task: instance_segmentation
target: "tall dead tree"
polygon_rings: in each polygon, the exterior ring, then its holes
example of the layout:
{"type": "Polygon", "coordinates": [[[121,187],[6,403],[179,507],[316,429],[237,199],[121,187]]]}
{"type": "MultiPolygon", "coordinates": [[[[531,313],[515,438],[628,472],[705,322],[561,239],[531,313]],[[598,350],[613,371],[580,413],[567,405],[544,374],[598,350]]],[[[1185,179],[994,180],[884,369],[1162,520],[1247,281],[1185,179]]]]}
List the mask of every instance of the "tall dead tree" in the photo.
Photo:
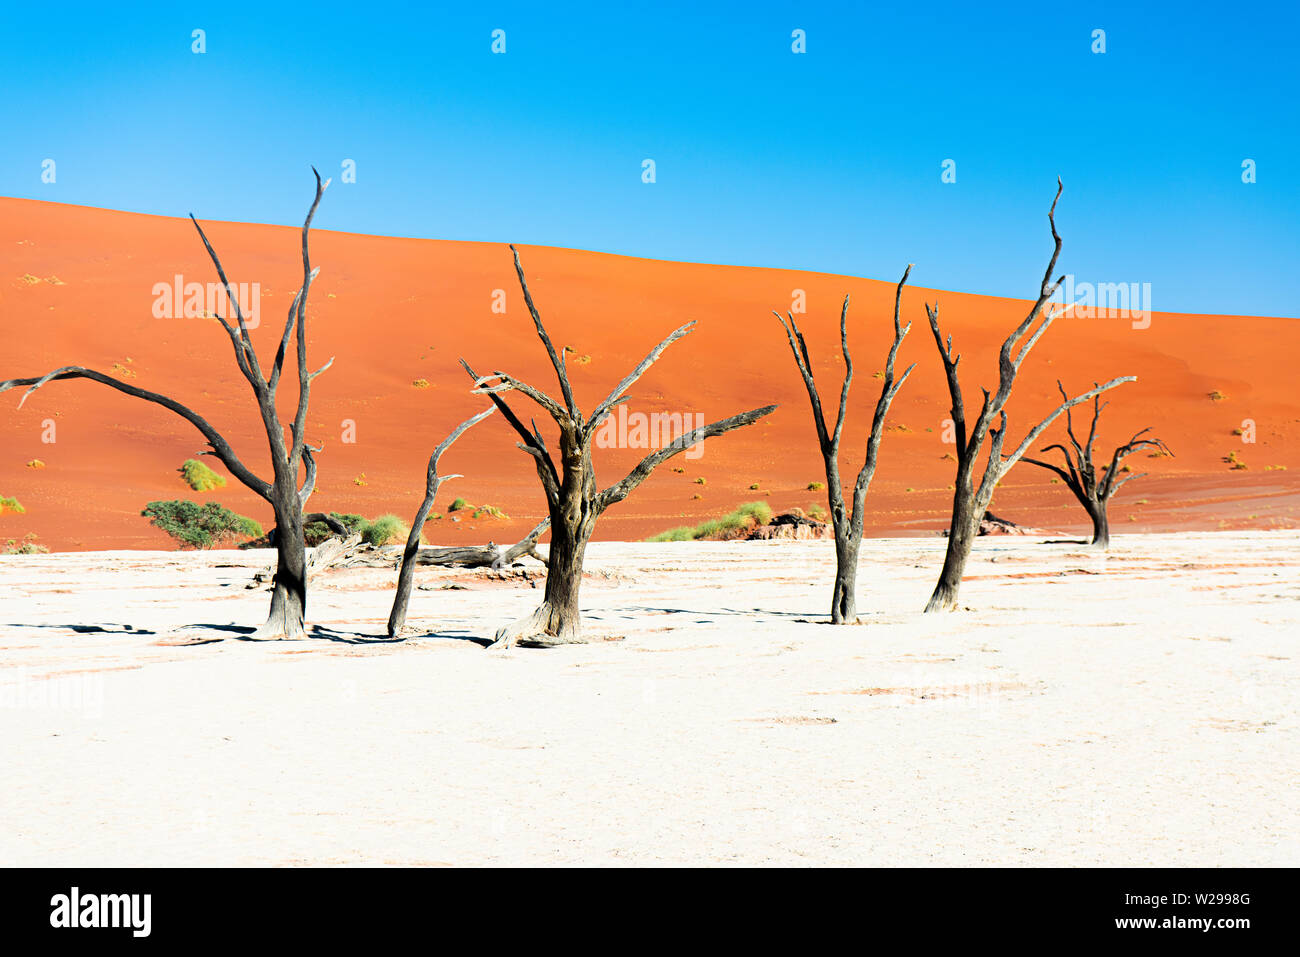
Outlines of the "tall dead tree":
{"type": "Polygon", "coordinates": [[[680,435],[671,443],[647,455],[626,477],[602,490],[598,489],[590,448],[597,428],[616,406],[628,400],[625,393],[650,367],[667,347],[690,332],[696,322],[686,323],[662,341],[597,405],[589,418],[584,418],[576,402],[562,355],[556,352],[531,296],[517,250],[511,245],[515,269],[533,324],[557,376],[563,402],[502,371],[479,377],[462,358],[461,363],[474,381],[474,393],[488,395],[521,439],[517,446],[532,457],[547,500],[551,535],[544,601],[533,613],[498,630],[492,647],[508,647],[519,639],[534,638],[550,643],[581,642],[579,595],[585,551],[600,515],[609,507],[623,500],[665,461],[706,439],[752,424],[777,408],[771,405],[745,412],[680,435]],[[502,396],[514,390],[539,405],[555,421],[559,431],[559,462],[558,467],[535,423],[526,427],[502,396]]]}
{"type": "Polygon", "coordinates": [[[241,460],[227,441],[200,415],[168,396],[145,390],[105,374],[79,366],[65,366],[39,377],[0,381],[0,393],[19,386],[29,386],[20,403],[49,381],[81,378],[100,383],[125,394],[165,407],[189,422],[204,436],[210,449],[201,454],[217,456],[234,477],[273,506],[276,526],[277,565],[268,620],[253,635],[259,638],[300,638],[305,636],[306,580],[303,509],[315,485],[317,467],[305,435],[311,382],[332,364],[333,358],[315,373],[308,370],[306,355],[306,307],[310,286],[319,270],[311,267],[308,240],[309,228],[328,183],[313,169],[316,179],[315,195],[301,230],[303,281],[289,308],[285,326],[269,374],[264,375],[237,298],[217,254],[195,218],[190,215],[226,292],[237,323],[237,329],[221,316],[216,317],[232,343],[238,367],[251,388],[259,410],[271,454],[273,477],[269,482],[254,474],[241,460]],[[290,341],[296,331],[298,401],[288,443],[276,409],[277,391],[290,341]],[[298,474],[306,466],[302,486],[298,487],[298,474]]]}
{"type": "MultiPolygon", "coordinates": [[[[1067,408],[1067,437],[1071,448],[1058,443],[1042,447],[1041,454],[1059,448],[1065,461],[1065,468],[1025,456],[1024,461],[1057,474],[1084,507],[1093,523],[1092,547],[1106,549],[1110,543],[1107,509],[1110,498],[1124,484],[1148,473],[1134,473],[1116,481],[1123,461],[1129,454],[1149,447],[1165,455],[1174,455],[1159,438],[1142,438],[1151,431],[1149,427],[1139,431],[1127,442],[1114,449],[1109,465],[1102,465],[1100,476],[1093,462],[1093,447],[1101,411],[1110,403],[1101,403],[1099,395],[1094,397],[1094,411],[1086,442],[1080,443],[1073,431],[1071,415],[1067,408]]],[[[1064,398],[1067,394],[1058,379],[1058,389],[1064,398]]]]}
{"type": "Polygon", "coordinates": [[[1004,407],[1009,397],[1018,371],[1035,343],[1064,309],[1043,312],[1064,277],[1052,279],[1063,243],[1055,225],[1054,212],[1063,188],[1058,177],[1058,189],[1049,213],[1049,224],[1055,246],[1043,278],[1038,297],[1025,319],[1006,337],[999,354],[999,387],[994,395],[983,389],[983,406],[969,431],[957,370],[960,355],[953,357],[951,335],[946,342],[940,331],[937,306],[926,305],[927,315],[944,368],[952,404],[951,413],[956,436],[957,462],[952,511],[944,566],[925,611],[955,610],[963,572],[980,525],[998,482],[1023,456],[1040,434],[1064,411],[1122,383],[1136,380],[1134,376],[1119,377],[1066,401],[1032,428],[1009,456],[1002,455],[1008,422],[1004,407]],[[987,458],[979,485],[975,486],[975,472],[986,438],[990,440],[987,458]],[[991,428],[995,418],[999,418],[999,428],[991,428]]]}
{"type": "Polygon", "coordinates": [[[810,400],[820,450],[824,461],[828,502],[836,546],[836,575],[833,590],[831,617],[834,624],[853,623],[856,619],[856,588],[857,568],[865,515],[865,500],[875,469],[886,415],[895,396],[915,366],[909,366],[895,382],[894,375],[895,360],[903,339],[912,326],[901,326],[901,295],[911,269],[910,263],[896,289],[894,315],[894,340],[887,357],[880,396],[877,401],[864,461],[854,485],[850,511],[846,507],[840,472],[839,449],[854,369],[847,341],[847,314],[849,295],[844,298],[840,320],[841,347],[845,368],[835,425],[829,429],[813,374],[806,341],[790,311],[785,318],[774,312],[781,322],[810,400]]]}
{"type": "Polygon", "coordinates": [[[493,413],[496,408],[490,407],[461,423],[436,447],[429,459],[426,474],[426,493],[412,523],[400,564],[396,592],[388,624],[389,637],[397,637],[404,627],[422,530],[434,503],[439,487],[443,481],[461,476],[457,475],[440,476],[437,470],[440,457],[464,432],[493,413]]]}

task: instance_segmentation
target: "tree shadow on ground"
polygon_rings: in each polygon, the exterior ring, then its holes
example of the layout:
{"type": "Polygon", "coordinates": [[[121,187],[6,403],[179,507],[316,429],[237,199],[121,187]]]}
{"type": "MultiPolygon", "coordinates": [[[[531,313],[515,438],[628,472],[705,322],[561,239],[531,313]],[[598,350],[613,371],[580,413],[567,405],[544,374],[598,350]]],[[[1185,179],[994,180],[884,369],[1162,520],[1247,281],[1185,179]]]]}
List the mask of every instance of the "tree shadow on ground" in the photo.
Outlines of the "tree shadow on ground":
{"type": "Polygon", "coordinates": [[[414,638],[468,641],[484,647],[491,644],[491,640],[472,634],[465,629],[443,630],[425,630],[417,626],[408,628],[401,636],[393,638],[384,633],[377,634],[342,630],[318,624],[308,628],[309,637],[353,645],[378,644],[400,644],[414,638]]]}
{"type": "MultiPolygon", "coordinates": [[[[756,615],[795,620],[813,619],[826,616],[821,612],[803,612],[781,611],[759,608],[742,609],[728,608],[712,608],[706,611],[695,609],[644,605],[642,606],[632,606],[618,611],[664,614],[680,614],[701,616],[696,623],[709,623],[712,616],[726,615],[733,616],[752,616],[756,615]]],[[[584,617],[595,618],[600,617],[595,615],[588,615],[584,617]]]]}
{"type": "Polygon", "coordinates": [[[80,634],[110,634],[133,635],[155,635],[155,631],[147,629],[138,629],[133,626],[115,623],[97,624],[38,624],[8,623],[0,627],[19,628],[64,629],[80,634]]]}

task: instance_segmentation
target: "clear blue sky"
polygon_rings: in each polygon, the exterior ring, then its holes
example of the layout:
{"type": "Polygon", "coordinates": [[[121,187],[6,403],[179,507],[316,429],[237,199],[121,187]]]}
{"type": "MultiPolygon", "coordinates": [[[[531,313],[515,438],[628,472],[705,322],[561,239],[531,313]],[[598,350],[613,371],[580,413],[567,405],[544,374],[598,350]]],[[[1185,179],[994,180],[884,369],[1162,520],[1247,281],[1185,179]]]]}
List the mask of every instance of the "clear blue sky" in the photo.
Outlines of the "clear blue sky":
{"type": "Polygon", "coordinates": [[[1298,315],[1293,287],[1300,257],[1300,98],[1297,3],[1271,1],[1241,5],[1151,4],[720,4],[656,3],[598,4],[269,4],[220,3],[12,5],[0,36],[0,194],[169,215],[276,223],[301,221],[312,162],[336,180],[317,221],[322,228],[384,234],[569,246],[657,258],[810,269],[894,280],[910,260],[916,285],[1023,297],[1032,295],[1048,250],[1045,214],[1059,173],[1067,184],[1059,219],[1066,243],[1063,267],[1085,282],[1150,282],[1156,310],[1298,315]],[[338,182],[343,159],[357,161],[357,183],[338,182]],[[207,53],[191,53],[191,30],[206,30],[207,53]],[[46,157],[57,161],[57,183],[39,181],[46,157]],[[1242,184],[1241,163],[1256,160],[1258,182],[1242,184]],[[807,53],[790,52],[795,28],[806,30],[807,53]],[[506,54],[489,50],[495,28],[506,30],[506,54]],[[657,163],[657,183],[640,181],[645,157],[657,163]],[[957,182],[941,183],[943,160],[956,160],[957,182]],[[1090,52],[1096,28],[1106,30],[1106,53],[1090,52]]]}

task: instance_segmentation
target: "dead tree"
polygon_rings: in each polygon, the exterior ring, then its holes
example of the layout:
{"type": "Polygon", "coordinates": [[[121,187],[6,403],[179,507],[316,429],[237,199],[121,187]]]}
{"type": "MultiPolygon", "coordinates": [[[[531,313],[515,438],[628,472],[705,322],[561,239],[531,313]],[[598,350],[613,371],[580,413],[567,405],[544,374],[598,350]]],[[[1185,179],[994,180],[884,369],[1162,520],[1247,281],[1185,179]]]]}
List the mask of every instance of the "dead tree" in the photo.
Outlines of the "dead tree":
{"type": "Polygon", "coordinates": [[[558,401],[539,389],[501,371],[479,377],[462,358],[461,363],[474,381],[474,394],[487,394],[521,439],[517,446],[532,457],[547,501],[551,535],[544,600],[535,612],[496,631],[493,647],[508,647],[519,639],[534,638],[547,643],[581,642],[579,595],[585,550],[601,513],[624,499],[663,462],[707,439],[753,423],[777,408],[773,405],[751,410],[688,432],[645,457],[625,478],[599,491],[592,461],[591,446],[597,428],[616,406],[628,400],[624,393],[647,371],[667,347],[690,332],[695,323],[690,321],[662,340],[596,407],[585,420],[576,402],[562,355],[557,354],[531,297],[517,250],[511,245],[517,277],[536,332],[557,375],[563,401],[558,401]],[[559,431],[559,463],[558,467],[535,423],[527,427],[503,399],[503,393],[517,391],[540,406],[555,421],[559,431]]]}
{"type": "Polygon", "coordinates": [[[865,500],[875,469],[886,415],[895,396],[915,366],[909,366],[895,382],[894,375],[895,360],[903,339],[912,325],[901,326],[901,294],[911,269],[910,263],[896,288],[894,318],[894,340],[887,357],[880,396],[877,401],[864,461],[854,485],[850,511],[846,507],[840,473],[839,448],[847,410],[847,402],[854,371],[847,340],[846,322],[850,296],[845,295],[840,316],[841,349],[846,369],[841,388],[837,415],[833,429],[829,430],[812,370],[806,341],[791,312],[787,312],[788,320],[773,312],[781,322],[810,400],[819,446],[825,465],[827,495],[836,546],[836,574],[832,599],[831,620],[836,625],[856,622],[856,577],[865,513],[865,500]]]}
{"type": "MultiPolygon", "coordinates": [[[[1026,456],[1023,461],[1056,473],[1084,507],[1093,523],[1092,547],[1106,549],[1110,543],[1107,509],[1111,496],[1124,484],[1148,473],[1134,473],[1116,481],[1123,460],[1129,455],[1144,448],[1152,448],[1165,455],[1174,455],[1159,438],[1142,438],[1151,428],[1140,430],[1128,441],[1114,450],[1109,465],[1103,465],[1099,476],[1093,462],[1093,449],[1100,413],[1110,403],[1101,403],[1099,395],[1094,397],[1094,411],[1086,442],[1080,443],[1073,432],[1071,414],[1067,408],[1067,436],[1071,449],[1059,443],[1046,446],[1039,451],[1045,453],[1059,448],[1065,461],[1065,468],[1026,456]]],[[[1058,389],[1064,398],[1067,394],[1058,379],[1058,389]]]]}
{"type": "Polygon", "coordinates": [[[440,476],[437,471],[438,463],[443,453],[467,430],[493,413],[496,408],[490,407],[461,423],[435,448],[428,462],[426,476],[426,493],[412,523],[405,548],[399,565],[398,580],[395,596],[388,623],[388,635],[396,638],[404,628],[417,555],[422,531],[442,482],[459,475],[440,476]]]}
{"type": "Polygon", "coordinates": [[[1064,411],[1120,384],[1135,380],[1134,376],[1119,377],[1066,401],[1032,428],[1009,456],[1003,454],[1008,419],[1004,408],[1021,365],[1036,342],[1064,309],[1043,312],[1063,278],[1052,279],[1063,243],[1055,225],[1054,212],[1063,188],[1058,178],[1058,190],[1048,215],[1055,246],[1040,286],[1040,294],[1025,319],[1006,337],[999,354],[999,387],[994,395],[983,389],[983,405],[973,425],[968,428],[957,370],[960,355],[953,357],[951,335],[945,343],[939,327],[937,306],[926,305],[927,315],[944,368],[952,404],[951,409],[957,448],[957,463],[952,512],[943,569],[925,611],[955,610],[963,572],[979,527],[999,480],[1017,463],[1042,432],[1064,411]],[[975,486],[975,472],[986,438],[990,440],[986,463],[979,485],[975,486]],[[995,418],[999,418],[999,428],[991,428],[995,418]]]}
{"type": "Polygon", "coordinates": [[[215,455],[238,480],[273,506],[276,530],[277,565],[269,615],[264,625],[253,634],[259,638],[303,638],[306,601],[306,560],[303,536],[303,507],[314,489],[317,467],[305,436],[311,382],[332,364],[333,358],[315,373],[308,370],[306,355],[306,310],[309,288],[319,270],[311,268],[308,243],[310,225],[329,181],[323,181],[315,170],[316,192],[301,231],[303,281],[291,304],[270,373],[264,376],[236,295],[232,290],[218,256],[195,218],[190,215],[228,297],[237,323],[237,329],[220,316],[216,317],[232,343],[238,368],[251,387],[263,423],[271,454],[273,477],[269,482],[256,475],[244,464],[226,440],[200,415],[168,396],[145,390],[97,371],[77,366],[66,366],[36,378],[13,379],[0,383],[0,392],[19,386],[29,386],[22,401],[49,381],[81,378],[98,382],[120,392],[165,407],[194,425],[206,440],[210,450],[201,454],[215,455]],[[276,395],[290,341],[296,329],[298,401],[288,443],[276,409],[276,395]],[[303,485],[298,487],[298,473],[305,466],[303,485]]]}

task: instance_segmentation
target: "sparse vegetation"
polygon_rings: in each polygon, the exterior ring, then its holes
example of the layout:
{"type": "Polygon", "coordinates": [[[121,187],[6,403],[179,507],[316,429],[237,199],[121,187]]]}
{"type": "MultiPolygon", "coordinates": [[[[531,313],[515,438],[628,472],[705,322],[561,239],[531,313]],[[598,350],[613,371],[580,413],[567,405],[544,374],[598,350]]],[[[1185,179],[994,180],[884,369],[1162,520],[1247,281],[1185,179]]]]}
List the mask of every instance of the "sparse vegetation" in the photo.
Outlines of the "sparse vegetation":
{"type": "Polygon", "coordinates": [[[187,500],[149,502],[141,514],[149,518],[152,525],[161,529],[179,542],[182,548],[208,549],[223,544],[231,544],[242,538],[256,538],[264,535],[260,524],[215,502],[208,502],[203,505],[187,500]]]}
{"type": "Polygon", "coordinates": [[[819,481],[812,481],[807,484],[806,489],[810,491],[820,491],[826,489],[826,483],[819,481]]]}
{"type": "Polygon", "coordinates": [[[1216,389],[1207,394],[1212,401],[1218,402],[1226,400],[1228,395],[1216,389]]]}
{"type": "MultiPolygon", "coordinates": [[[[304,524],[304,544],[308,547],[318,546],[336,534],[324,521],[316,521],[304,524]]],[[[329,516],[344,525],[350,534],[363,534],[368,523],[364,517],[359,514],[331,512],[329,516]]]]}
{"type": "Polygon", "coordinates": [[[448,512],[453,512],[463,510],[467,508],[468,504],[465,499],[461,497],[457,497],[448,507],[448,512]]]}
{"type": "Polygon", "coordinates": [[[370,521],[360,530],[363,541],[372,546],[379,547],[407,537],[409,529],[400,518],[392,514],[384,514],[370,521]]]}
{"type": "Polygon", "coordinates": [[[1248,470],[1248,465],[1238,457],[1236,450],[1231,450],[1228,455],[1222,458],[1223,462],[1229,465],[1232,470],[1248,470]]]}
{"type": "Polygon", "coordinates": [[[48,553],[50,549],[38,542],[36,533],[29,533],[20,540],[8,539],[0,553],[6,555],[23,555],[48,553]]]}
{"type": "Polygon", "coordinates": [[[772,517],[772,508],[765,502],[758,501],[743,504],[727,515],[720,518],[708,520],[694,527],[685,526],[674,528],[651,537],[646,541],[655,542],[702,540],[726,540],[743,536],[753,529],[769,524],[772,517]]]}
{"type": "Polygon", "coordinates": [[[36,459],[26,462],[26,467],[34,469],[43,469],[47,466],[42,460],[36,459]]]}
{"type": "Polygon", "coordinates": [[[424,378],[420,378],[413,381],[412,385],[414,388],[423,390],[430,388],[430,382],[424,378]]]}
{"type": "Polygon", "coordinates": [[[204,492],[225,487],[227,483],[224,477],[217,473],[205,464],[194,459],[187,459],[178,470],[187,484],[195,491],[204,492]]]}

